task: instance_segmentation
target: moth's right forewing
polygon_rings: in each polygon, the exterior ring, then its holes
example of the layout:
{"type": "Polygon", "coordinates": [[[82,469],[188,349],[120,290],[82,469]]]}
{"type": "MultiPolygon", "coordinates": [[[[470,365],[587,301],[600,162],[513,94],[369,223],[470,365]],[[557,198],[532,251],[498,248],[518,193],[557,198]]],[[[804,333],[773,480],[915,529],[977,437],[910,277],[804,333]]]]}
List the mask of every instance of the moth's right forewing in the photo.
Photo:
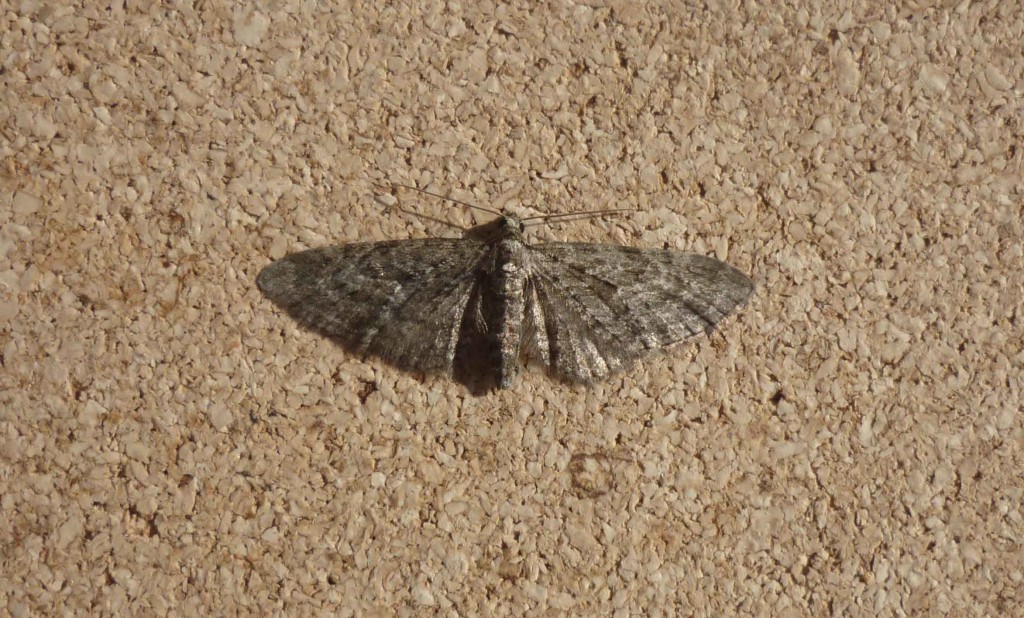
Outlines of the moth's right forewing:
{"type": "Polygon", "coordinates": [[[484,244],[468,239],[420,239],[415,240],[352,244],[316,249],[290,255],[267,266],[258,276],[258,284],[263,293],[303,325],[323,333],[351,350],[380,357],[403,369],[437,373],[450,373],[464,312],[476,281],[475,269],[488,248],[484,244]]]}

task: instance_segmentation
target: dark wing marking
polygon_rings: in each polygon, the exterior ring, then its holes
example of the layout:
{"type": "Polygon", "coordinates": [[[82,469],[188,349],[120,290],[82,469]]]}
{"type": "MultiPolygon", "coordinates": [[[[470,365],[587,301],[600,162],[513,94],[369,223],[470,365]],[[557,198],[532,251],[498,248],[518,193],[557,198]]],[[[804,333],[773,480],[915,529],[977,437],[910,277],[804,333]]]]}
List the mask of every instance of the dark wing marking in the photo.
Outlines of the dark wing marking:
{"type": "Polygon", "coordinates": [[[256,282],[265,295],[303,325],[325,334],[354,352],[377,356],[400,368],[425,372],[450,374],[466,308],[477,282],[476,268],[487,248],[485,244],[465,239],[421,239],[413,240],[350,244],[310,250],[289,255],[264,267],[256,282]]]}
{"type": "Polygon", "coordinates": [[[672,344],[702,332],[706,332],[749,297],[754,285],[747,276],[727,264],[708,257],[663,250],[649,250],[609,245],[554,243],[531,247],[527,293],[524,356],[546,366],[551,373],[567,381],[589,383],[624,367],[646,352],[672,344]]]}

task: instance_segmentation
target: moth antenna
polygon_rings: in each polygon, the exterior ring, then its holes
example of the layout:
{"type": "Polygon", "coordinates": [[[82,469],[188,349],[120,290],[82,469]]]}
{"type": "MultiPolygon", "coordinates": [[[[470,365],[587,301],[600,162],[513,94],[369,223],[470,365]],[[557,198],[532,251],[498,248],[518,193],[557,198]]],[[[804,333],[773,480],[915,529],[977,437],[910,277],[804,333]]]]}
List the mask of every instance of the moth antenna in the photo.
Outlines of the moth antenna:
{"type": "Polygon", "coordinates": [[[594,218],[609,214],[623,212],[636,212],[631,209],[621,209],[612,209],[592,211],[588,211],[573,213],[561,213],[528,217],[519,220],[524,224],[528,221],[537,221],[528,225],[535,225],[556,219],[579,218],[594,218]]]}
{"type": "MultiPolygon", "coordinates": [[[[408,215],[415,218],[422,219],[448,227],[456,229],[464,232],[467,230],[461,226],[439,218],[428,215],[406,208],[400,206],[396,203],[388,206],[388,208],[408,215]]],[[[379,189],[384,190],[389,188],[375,183],[374,186],[379,189]]]]}
{"type": "Polygon", "coordinates": [[[505,216],[502,212],[476,205],[444,195],[435,193],[413,186],[396,183],[391,183],[391,187],[397,187],[416,191],[434,197],[446,200],[469,208],[478,210],[499,216],[505,216]]]}

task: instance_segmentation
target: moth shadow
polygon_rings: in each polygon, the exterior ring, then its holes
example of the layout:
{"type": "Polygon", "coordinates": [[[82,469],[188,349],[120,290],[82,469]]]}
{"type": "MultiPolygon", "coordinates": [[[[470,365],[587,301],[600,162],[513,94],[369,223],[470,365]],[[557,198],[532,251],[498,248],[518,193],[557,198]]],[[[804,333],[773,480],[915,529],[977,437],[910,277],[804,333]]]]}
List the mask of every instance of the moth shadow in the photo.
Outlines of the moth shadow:
{"type": "Polygon", "coordinates": [[[493,391],[498,390],[498,386],[495,373],[493,369],[493,355],[489,340],[485,334],[477,331],[460,334],[453,363],[451,376],[452,380],[464,386],[470,394],[477,397],[486,395],[493,391]]]}

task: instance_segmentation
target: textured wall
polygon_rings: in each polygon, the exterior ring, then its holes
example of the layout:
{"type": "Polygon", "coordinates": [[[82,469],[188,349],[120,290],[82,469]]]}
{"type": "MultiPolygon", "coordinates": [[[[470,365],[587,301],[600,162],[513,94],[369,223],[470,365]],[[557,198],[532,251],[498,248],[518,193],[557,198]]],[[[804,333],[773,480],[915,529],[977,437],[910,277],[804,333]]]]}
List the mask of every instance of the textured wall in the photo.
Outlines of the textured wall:
{"type": "MultiPolygon", "coordinates": [[[[615,2],[358,4],[303,1],[49,4],[13,0],[0,9],[0,615],[263,613],[363,615],[521,615],[1021,615],[1024,611],[1024,432],[1023,423],[1024,10],[1015,2],[662,3],[615,2]],[[296,326],[254,288],[259,269],[287,252],[339,242],[458,234],[443,224],[388,208],[374,181],[410,183],[523,215],[626,206],[637,214],[534,228],[532,237],[672,248],[724,258],[757,280],[752,301],[711,336],[678,346],[592,388],[568,387],[530,370],[509,390],[478,396],[450,380],[412,375],[350,354],[296,326]]],[[[400,207],[465,227],[487,218],[422,195],[399,193],[400,207]]]]}

